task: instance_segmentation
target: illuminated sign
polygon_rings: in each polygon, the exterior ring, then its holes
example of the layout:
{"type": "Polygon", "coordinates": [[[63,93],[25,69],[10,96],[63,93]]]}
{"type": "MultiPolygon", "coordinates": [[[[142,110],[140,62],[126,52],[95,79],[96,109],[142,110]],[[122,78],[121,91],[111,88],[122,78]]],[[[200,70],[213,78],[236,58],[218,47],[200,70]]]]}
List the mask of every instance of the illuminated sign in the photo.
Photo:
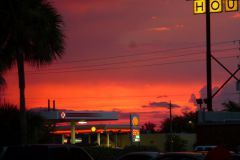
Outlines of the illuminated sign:
{"type": "Polygon", "coordinates": [[[222,12],[222,0],[210,0],[210,7],[209,5],[210,9],[210,12],[213,13],[217,13],[222,12]]]}
{"type": "Polygon", "coordinates": [[[206,0],[194,0],[194,13],[197,14],[201,14],[206,13],[206,0]]]}
{"type": "Polygon", "coordinates": [[[140,136],[139,121],[139,115],[137,114],[130,114],[130,126],[131,134],[130,136],[131,142],[140,142],[140,136]]]}
{"type": "Polygon", "coordinates": [[[133,129],[131,135],[132,133],[132,141],[135,142],[140,142],[140,130],[138,129],[133,129]]]}
{"type": "MultiPolygon", "coordinates": [[[[223,11],[223,0],[209,0],[209,9],[211,13],[218,13],[223,11]]],[[[194,14],[202,14],[206,13],[206,0],[194,0],[194,14]]],[[[225,2],[225,9],[227,12],[231,12],[238,11],[238,0],[224,0],[225,2]]]]}
{"type": "Polygon", "coordinates": [[[139,118],[135,116],[134,116],[132,120],[133,127],[134,126],[138,126],[139,122],[139,118]]]}
{"type": "Polygon", "coordinates": [[[91,127],[91,131],[94,132],[96,132],[96,127],[92,126],[94,127],[91,127]]]}
{"type": "Polygon", "coordinates": [[[133,126],[138,126],[139,124],[139,115],[135,114],[131,114],[130,117],[130,125],[133,126]]]}
{"type": "Polygon", "coordinates": [[[64,119],[66,116],[65,112],[61,112],[60,115],[61,119],[64,119]]]}
{"type": "Polygon", "coordinates": [[[136,136],[140,134],[140,133],[139,129],[133,129],[132,134],[134,136],[136,136]]]}
{"type": "Polygon", "coordinates": [[[94,120],[117,120],[118,118],[118,113],[116,112],[87,112],[73,111],[69,111],[65,110],[67,111],[57,111],[59,115],[58,117],[61,119],[65,119],[65,121],[70,120],[74,120],[78,121],[85,120],[83,121],[94,120]],[[64,112],[64,117],[60,115],[64,112]]]}
{"type": "Polygon", "coordinates": [[[64,138],[63,142],[64,144],[68,143],[68,139],[64,138]]]}

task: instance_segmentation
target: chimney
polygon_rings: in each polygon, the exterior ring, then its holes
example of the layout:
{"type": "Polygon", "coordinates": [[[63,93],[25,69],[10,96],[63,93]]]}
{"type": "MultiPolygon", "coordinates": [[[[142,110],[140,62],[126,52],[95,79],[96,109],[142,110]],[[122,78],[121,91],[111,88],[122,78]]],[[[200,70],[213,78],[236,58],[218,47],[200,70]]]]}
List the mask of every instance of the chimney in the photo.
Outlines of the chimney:
{"type": "Polygon", "coordinates": [[[53,110],[57,109],[55,107],[55,100],[53,100],[53,110]]]}
{"type": "Polygon", "coordinates": [[[50,111],[50,100],[48,98],[48,111],[50,111]]]}

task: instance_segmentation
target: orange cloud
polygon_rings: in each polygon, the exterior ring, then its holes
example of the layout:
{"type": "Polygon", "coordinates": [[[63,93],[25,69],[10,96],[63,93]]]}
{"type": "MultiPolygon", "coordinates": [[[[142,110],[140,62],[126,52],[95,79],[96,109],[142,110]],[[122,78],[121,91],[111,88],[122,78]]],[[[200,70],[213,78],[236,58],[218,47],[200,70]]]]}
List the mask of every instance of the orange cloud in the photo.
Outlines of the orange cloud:
{"type": "Polygon", "coordinates": [[[158,32],[167,31],[171,30],[171,28],[169,27],[154,27],[156,28],[151,28],[150,31],[158,32]]]}
{"type": "MultiPolygon", "coordinates": [[[[55,100],[57,108],[61,109],[82,110],[107,110],[105,111],[119,110],[125,112],[129,112],[144,111],[149,112],[154,110],[159,111],[163,108],[142,108],[142,106],[150,102],[155,101],[167,101],[172,100],[176,104],[183,106],[192,106],[188,102],[190,95],[188,92],[192,93],[193,86],[189,85],[189,88],[177,85],[171,84],[161,84],[149,85],[137,84],[122,85],[114,83],[106,83],[102,82],[95,85],[78,83],[72,84],[67,84],[63,85],[51,83],[47,84],[27,84],[26,96],[27,108],[42,107],[47,107],[47,99],[55,100]],[[159,96],[167,93],[168,97],[158,98],[159,96]]],[[[11,94],[11,96],[7,97],[11,102],[18,103],[18,87],[14,86],[17,88],[9,88],[16,94],[11,94]]],[[[181,113],[180,110],[175,113],[181,113]]]]}
{"type": "Polygon", "coordinates": [[[167,26],[157,27],[151,28],[148,30],[155,32],[161,32],[168,31],[176,29],[180,29],[184,27],[184,25],[182,24],[177,24],[174,26],[167,26]]]}

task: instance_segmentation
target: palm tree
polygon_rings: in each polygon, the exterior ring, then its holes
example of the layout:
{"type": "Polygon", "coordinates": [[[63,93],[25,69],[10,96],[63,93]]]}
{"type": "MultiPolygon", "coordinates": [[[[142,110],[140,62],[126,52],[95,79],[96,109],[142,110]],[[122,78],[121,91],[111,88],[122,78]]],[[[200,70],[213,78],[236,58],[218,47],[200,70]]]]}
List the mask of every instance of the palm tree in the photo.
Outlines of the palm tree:
{"type": "Polygon", "coordinates": [[[0,105],[2,101],[1,102],[2,98],[2,93],[1,92],[3,92],[3,90],[2,89],[5,84],[5,80],[3,76],[1,71],[0,70],[0,105]]]}
{"type": "Polygon", "coordinates": [[[157,132],[155,130],[156,126],[157,125],[151,122],[147,122],[146,124],[145,122],[143,128],[148,132],[152,133],[157,132]]]}
{"type": "Polygon", "coordinates": [[[5,81],[4,76],[3,78],[1,71],[0,73],[0,87],[2,87],[5,83],[5,81]]]}
{"type": "Polygon", "coordinates": [[[5,72],[9,69],[10,69],[13,64],[13,61],[11,57],[7,57],[2,55],[4,54],[0,52],[0,88],[4,86],[6,83],[6,82],[3,76],[4,72],[5,72]]]}
{"type": "Polygon", "coordinates": [[[0,59],[3,57],[11,60],[12,64],[16,63],[17,65],[19,82],[20,100],[20,105],[22,137],[22,143],[26,143],[26,130],[27,126],[26,121],[25,90],[25,81],[24,66],[24,62],[28,62],[32,65],[38,67],[43,64],[48,64],[55,60],[63,55],[64,47],[64,36],[62,30],[63,22],[61,16],[57,12],[55,8],[53,8],[51,4],[45,0],[0,0],[0,14],[2,19],[2,23],[0,25],[0,36],[1,34],[0,43],[0,59]]]}

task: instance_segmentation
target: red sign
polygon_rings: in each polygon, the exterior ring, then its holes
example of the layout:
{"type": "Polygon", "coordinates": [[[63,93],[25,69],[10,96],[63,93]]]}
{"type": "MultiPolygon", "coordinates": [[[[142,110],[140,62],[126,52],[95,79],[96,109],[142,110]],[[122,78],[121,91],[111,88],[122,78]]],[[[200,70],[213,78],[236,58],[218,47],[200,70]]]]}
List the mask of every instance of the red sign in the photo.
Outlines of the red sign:
{"type": "Polygon", "coordinates": [[[60,115],[61,119],[64,119],[66,116],[65,112],[61,112],[60,115]]]}

